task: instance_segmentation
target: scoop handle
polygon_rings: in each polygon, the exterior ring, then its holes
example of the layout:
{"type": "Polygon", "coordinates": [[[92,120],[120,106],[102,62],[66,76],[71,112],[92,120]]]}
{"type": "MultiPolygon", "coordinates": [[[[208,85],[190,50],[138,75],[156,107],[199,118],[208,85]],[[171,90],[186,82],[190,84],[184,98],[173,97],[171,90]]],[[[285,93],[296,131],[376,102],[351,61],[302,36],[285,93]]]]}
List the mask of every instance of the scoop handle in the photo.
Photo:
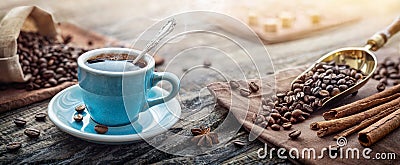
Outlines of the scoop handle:
{"type": "Polygon", "coordinates": [[[367,45],[370,45],[371,47],[370,49],[374,51],[378,50],[380,48],[395,34],[400,31],[400,16],[399,16],[387,27],[384,30],[374,34],[367,42],[367,45]]]}

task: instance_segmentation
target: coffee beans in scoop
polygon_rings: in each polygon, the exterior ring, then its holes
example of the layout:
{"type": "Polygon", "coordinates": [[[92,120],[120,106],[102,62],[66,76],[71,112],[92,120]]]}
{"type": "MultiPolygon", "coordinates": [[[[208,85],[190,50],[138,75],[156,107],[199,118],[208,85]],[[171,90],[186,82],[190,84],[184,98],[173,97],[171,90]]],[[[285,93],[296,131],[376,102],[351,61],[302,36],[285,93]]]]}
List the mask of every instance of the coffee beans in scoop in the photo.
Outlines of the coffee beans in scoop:
{"type": "Polygon", "coordinates": [[[284,126],[284,128],[288,129],[288,125],[302,122],[308,118],[312,112],[322,107],[325,102],[331,98],[350,88],[365,78],[365,75],[359,70],[352,68],[348,65],[337,64],[333,61],[329,62],[323,62],[315,64],[313,68],[294,82],[291,87],[290,91],[279,92],[271,98],[263,98],[262,104],[262,111],[254,117],[254,122],[259,125],[268,126],[273,130],[280,130],[278,126],[284,126]],[[262,124],[267,123],[269,124],[262,124]]]}

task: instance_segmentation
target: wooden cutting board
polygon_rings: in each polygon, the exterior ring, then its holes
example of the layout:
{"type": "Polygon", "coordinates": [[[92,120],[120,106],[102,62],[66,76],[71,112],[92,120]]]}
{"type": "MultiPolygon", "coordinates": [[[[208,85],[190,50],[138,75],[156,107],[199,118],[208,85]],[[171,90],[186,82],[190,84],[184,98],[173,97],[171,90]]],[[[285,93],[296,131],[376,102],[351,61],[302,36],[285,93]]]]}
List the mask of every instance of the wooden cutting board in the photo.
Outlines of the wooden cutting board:
{"type": "MultiPolygon", "coordinates": [[[[348,8],[325,11],[318,11],[318,9],[309,10],[306,8],[286,8],[284,2],[277,1],[264,7],[256,6],[249,7],[247,6],[235,6],[228,8],[225,12],[247,24],[262,40],[265,44],[269,44],[282,42],[299,39],[322,33],[330,29],[332,29],[351,23],[355,22],[361,19],[360,15],[348,8]],[[264,23],[274,18],[277,22],[277,32],[268,32],[264,30],[264,23]],[[282,22],[280,18],[283,13],[291,15],[292,19],[291,27],[285,28],[282,26],[282,22]],[[319,15],[319,23],[312,23],[310,17],[311,13],[319,15]],[[249,16],[255,16],[257,24],[253,24],[249,23],[249,16]]],[[[220,28],[222,28],[235,34],[241,30],[233,24],[226,24],[220,28]]],[[[246,38],[246,35],[241,36],[246,38]]]]}
{"type": "MultiPolygon", "coordinates": [[[[52,97],[60,91],[72,85],[76,84],[76,82],[66,82],[53,87],[47,88],[30,91],[26,91],[25,89],[19,89],[11,88],[4,90],[0,90],[0,113],[10,110],[26,106],[27,105],[47,99],[52,97]]],[[[69,23],[58,23],[57,26],[61,37],[72,36],[70,44],[78,47],[82,47],[88,49],[92,49],[106,47],[128,47],[130,46],[117,40],[113,38],[105,36],[89,30],[83,29],[73,24],[69,23]]],[[[156,55],[154,57],[156,65],[161,65],[164,61],[164,59],[156,55]]]]}

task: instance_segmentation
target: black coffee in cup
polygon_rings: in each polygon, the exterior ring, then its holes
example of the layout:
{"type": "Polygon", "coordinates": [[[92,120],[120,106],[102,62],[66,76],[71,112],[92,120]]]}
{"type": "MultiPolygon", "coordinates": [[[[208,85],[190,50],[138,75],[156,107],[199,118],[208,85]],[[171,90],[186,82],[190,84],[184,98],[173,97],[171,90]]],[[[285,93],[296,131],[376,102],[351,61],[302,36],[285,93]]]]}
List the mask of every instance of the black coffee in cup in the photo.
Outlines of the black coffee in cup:
{"type": "Polygon", "coordinates": [[[85,64],[91,68],[98,70],[116,72],[122,72],[133,71],[138,70],[146,66],[147,64],[144,60],[140,60],[135,64],[131,63],[136,57],[136,56],[125,54],[99,54],[101,55],[94,56],[88,59],[85,63],[85,64]]]}

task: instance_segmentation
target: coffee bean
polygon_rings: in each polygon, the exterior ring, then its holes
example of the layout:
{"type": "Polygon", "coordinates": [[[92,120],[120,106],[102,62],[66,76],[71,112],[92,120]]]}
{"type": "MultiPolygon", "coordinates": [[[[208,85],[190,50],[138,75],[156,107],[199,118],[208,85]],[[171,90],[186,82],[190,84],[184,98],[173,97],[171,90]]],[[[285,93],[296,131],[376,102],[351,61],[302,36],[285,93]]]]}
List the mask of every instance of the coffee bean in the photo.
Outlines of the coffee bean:
{"type": "Polygon", "coordinates": [[[313,108],[309,105],[305,104],[303,104],[303,110],[308,113],[312,113],[313,112],[313,108]]]}
{"type": "Polygon", "coordinates": [[[103,125],[96,125],[95,127],[95,131],[100,134],[104,134],[108,131],[108,127],[103,125]]]}
{"type": "Polygon", "coordinates": [[[279,113],[272,113],[269,115],[275,119],[277,119],[281,118],[281,115],[279,113]]]}
{"type": "Polygon", "coordinates": [[[331,94],[326,90],[320,90],[318,94],[319,94],[320,97],[327,97],[331,94]]]}
{"type": "Polygon", "coordinates": [[[56,69],[56,73],[61,74],[62,74],[62,75],[66,73],[65,69],[61,67],[60,67],[56,69]]]}
{"type": "Polygon", "coordinates": [[[388,73],[386,68],[382,68],[379,72],[379,75],[383,77],[387,75],[388,73]]]}
{"type": "Polygon", "coordinates": [[[358,80],[359,79],[363,79],[363,75],[360,73],[358,73],[353,77],[358,80]]]}
{"type": "Polygon", "coordinates": [[[275,95],[279,98],[282,98],[286,96],[286,92],[279,92],[275,95]]]}
{"type": "Polygon", "coordinates": [[[336,96],[337,95],[341,93],[339,92],[341,92],[339,88],[333,88],[333,89],[330,95],[332,96],[336,96]]]}
{"type": "Polygon", "coordinates": [[[21,118],[17,118],[13,120],[15,121],[13,122],[17,125],[15,126],[21,127],[25,126],[27,122],[25,122],[27,121],[21,118]]]}
{"type": "Polygon", "coordinates": [[[311,87],[309,86],[304,86],[303,88],[303,92],[307,95],[311,94],[311,87]]]}
{"type": "Polygon", "coordinates": [[[232,89],[236,89],[240,87],[240,84],[236,81],[231,80],[230,82],[229,80],[229,84],[232,89]]]}
{"type": "Polygon", "coordinates": [[[302,89],[300,88],[296,88],[296,90],[295,88],[293,92],[296,94],[302,91],[302,89]]]}
{"type": "Polygon", "coordinates": [[[330,92],[333,90],[334,86],[332,85],[327,85],[326,90],[330,92]]]}
{"type": "Polygon", "coordinates": [[[381,83],[382,83],[386,85],[388,85],[388,83],[387,78],[383,78],[378,81],[381,83]]]}
{"type": "Polygon", "coordinates": [[[291,112],[286,112],[284,115],[284,116],[286,119],[290,119],[291,115],[291,112]]]}
{"type": "Polygon", "coordinates": [[[292,139],[293,139],[293,140],[298,138],[301,134],[301,131],[299,130],[295,130],[291,132],[287,135],[292,139]]]}
{"type": "Polygon", "coordinates": [[[290,119],[289,121],[290,118],[281,117],[280,119],[281,123],[290,123],[290,119]]]}
{"type": "Polygon", "coordinates": [[[346,82],[346,80],[345,79],[341,79],[337,82],[340,86],[340,84],[345,84],[346,82]]]}
{"type": "Polygon", "coordinates": [[[254,82],[250,82],[249,85],[251,91],[253,92],[257,92],[259,90],[259,86],[254,82]]]}
{"type": "Polygon", "coordinates": [[[74,115],[73,119],[77,122],[81,122],[83,119],[83,115],[81,114],[78,114],[74,115]]]}
{"type": "Polygon", "coordinates": [[[339,85],[339,87],[340,91],[344,91],[348,89],[348,86],[346,85],[339,85]]]}
{"type": "Polygon", "coordinates": [[[289,111],[288,107],[286,106],[288,105],[283,105],[281,109],[280,113],[284,113],[289,111]]]}
{"type": "Polygon", "coordinates": [[[34,90],[34,83],[31,82],[26,85],[26,90],[29,91],[34,90]]]}
{"type": "Polygon", "coordinates": [[[292,116],[290,119],[290,122],[293,123],[297,123],[297,119],[292,116]]]}
{"type": "Polygon", "coordinates": [[[35,116],[36,121],[44,121],[47,115],[46,113],[40,112],[41,113],[37,113],[35,116]]]}
{"type": "Polygon", "coordinates": [[[48,79],[54,77],[55,75],[54,71],[50,70],[45,70],[42,74],[43,78],[48,79]]]}
{"type": "Polygon", "coordinates": [[[292,124],[290,123],[283,123],[282,126],[284,130],[289,130],[292,126],[292,124]]]}
{"type": "Polygon", "coordinates": [[[291,116],[295,118],[296,118],[302,115],[304,113],[299,109],[294,109],[296,110],[292,111],[291,116]]]}
{"type": "Polygon", "coordinates": [[[270,126],[272,130],[277,131],[281,130],[280,129],[280,125],[276,124],[274,124],[270,126]]]}
{"type": "Polygon", "coordinates": [[[35,138],[39,137],[40,133],[40,131],[36,129],[32,128],[27,128],[26,130],[25,128],[24,134],[31,138],[35,138]]]}
{"type": "Polygon", "coordinates": [[[265,121],[269,124],[267,125],[271,125],[275,124],[275,122],[274,118],[270,117],[272,116],[267,116],[266,118],[265,116],[265,121]]]}
{"type": "Polygon", "coordinates": [[[58,79],[58,83],[60,83],[60,84],[69,80],[69,78],[64,77],[60,77],[62,78],[58,79]]]}
{"type": "Polygon", "coordinates": [[[53,86],[57,85],[58,82],[56,82],[58,81],[53,78],[51,78],[48,80],[49,84],[51,84],[53,86]]]}
{"type": "Polygon", "coordinates": [[[45,88],[48,88],[52,86],[50,85],[52,84],[46,83],[42,86],[45,88]]]}
{"type": "Polygon", "coordinates": [[[294,83],[292,86],[292,90],[299,88],[302,88],[302,85],[299,83],[294,83]]]}
{"type": "Polygon", "coordinates": [[[251,92],[250,90],[243,88],[242,87],[239,91],[241,95],[242,96],[246,97],[250,96],[251,92]]]}
{"type": "Polygon", "coordinates": [[[400,79],[400,74],[394,73],[393,73],[389,75],[389,78],[394,79],[400,79]]]}
{"type": "Polygon", "coordinates": [[[394,66],[395,64],[395,62],[388,58],[387,60],[386,58],[384,63],[386,67],[390,66],[394,66]]]}
{"type": "Polygon", "coordinates": [[[76,106],[75,109],[78,113],[82,113],[86,108],[87,107],[83,104],[76,106]]]}
{"type": "Polygon", "coordinates": [[[380,92],[384,90],[385,90],[386,86],[384,83],[380,82],[377,86],[377,90],[380,92]]]}
{"type": "Polygon", "coordinates": [[[20,142],[10,142],[12,143],[8,143],[6,146],[7,151],[12,152],[19,150],[21,147],[22,146],[20,142]]]}

